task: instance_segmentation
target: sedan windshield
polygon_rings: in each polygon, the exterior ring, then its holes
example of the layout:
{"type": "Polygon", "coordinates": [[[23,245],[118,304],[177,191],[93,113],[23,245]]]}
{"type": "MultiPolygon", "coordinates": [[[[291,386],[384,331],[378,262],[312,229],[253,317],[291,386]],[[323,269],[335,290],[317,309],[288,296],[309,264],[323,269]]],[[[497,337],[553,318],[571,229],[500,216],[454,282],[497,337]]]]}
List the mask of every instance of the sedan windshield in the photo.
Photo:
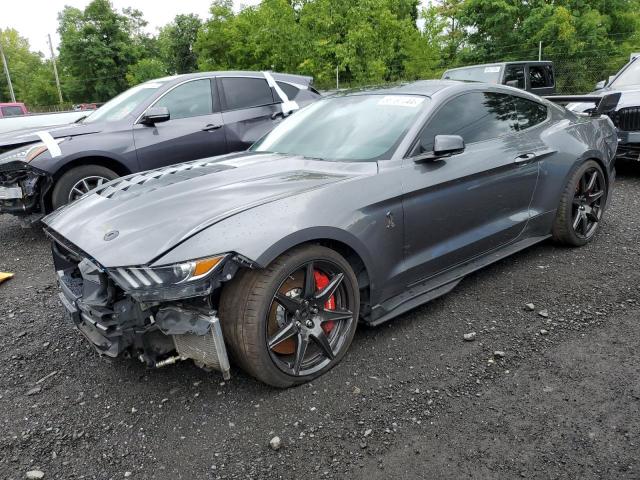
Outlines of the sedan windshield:
{"type": "Polygon", "coordinates": [[[430,99],[426,97],[414,95],[397,95],[367,94],[323,99],[290,116],[262,139],[251,147],[251,151],[290,154],[327,160],[372,161],[389,158],[420,111],[422,106],[430,99]]]}
{"type": "Polygon", "coordinates": [[[136,107],[149,98],[161,87],[165,84],[168,79],[160,79],[138,85],[122,93],[111,100],[98,109],[83,120],[84,123],[90,123],[98,121],[116,121],[120,120],[133,111],[136,107]]]}
{"type": "Polygon", "coordinates": [[[615,80],[611,85],[613,87],[622,87],[627,86],[640,85],[640,59],[630,64],[615,80]]]}

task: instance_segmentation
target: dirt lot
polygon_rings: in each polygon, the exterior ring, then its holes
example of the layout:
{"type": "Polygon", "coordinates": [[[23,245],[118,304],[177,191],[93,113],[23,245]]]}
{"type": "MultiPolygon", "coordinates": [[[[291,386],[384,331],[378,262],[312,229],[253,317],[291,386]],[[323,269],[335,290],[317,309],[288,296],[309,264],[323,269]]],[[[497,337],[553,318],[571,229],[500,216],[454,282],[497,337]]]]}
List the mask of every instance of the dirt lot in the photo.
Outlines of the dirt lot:
{"type": "Polygon", "coordinates": [[[134,361],[108,362],[97,357],[63,317],[46,239],[36,230],[22,229],[14,219],[0,216],[0,270],[16,271],[17,277],[0,287],[0,479],[23,479],[29,470],[42,470],[45,479],[356,478],[640,478],[640,323],[639,261],[640,247],[640,173],[621,174],[610,210],[594,243],[576,251],[542,244],[469,277],[452,293],[376,329],[361,328],[344,362],[315,383],[286,391],[270,389],[235,370],[229,383],[186,363],[153,371],[134,361]],[[276,434],[283,440],[278,452],[267,445],[276,434]],[[464,342],[463,333],[477,332],[476,341],[464,342]],[[535,303],[535,311],[526,310],[526,303],[535,303]]]}

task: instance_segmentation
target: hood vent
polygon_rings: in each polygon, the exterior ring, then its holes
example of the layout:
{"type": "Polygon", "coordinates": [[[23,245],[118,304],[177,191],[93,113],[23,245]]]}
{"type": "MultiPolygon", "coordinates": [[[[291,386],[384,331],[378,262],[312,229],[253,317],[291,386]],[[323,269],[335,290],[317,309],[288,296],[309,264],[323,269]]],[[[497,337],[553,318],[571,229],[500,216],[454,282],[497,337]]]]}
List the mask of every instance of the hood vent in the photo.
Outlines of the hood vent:
{"type": "Polygon", "coordinates": [[[94,193],[110,199],[121,199],[130,198],[141,194],[150,192],[156,189],[205,175],[231,169],[235,167],[214,161],[195,161],[154,170],[117,179],[104,185],[101,189],[96,189],[94,193]]]}

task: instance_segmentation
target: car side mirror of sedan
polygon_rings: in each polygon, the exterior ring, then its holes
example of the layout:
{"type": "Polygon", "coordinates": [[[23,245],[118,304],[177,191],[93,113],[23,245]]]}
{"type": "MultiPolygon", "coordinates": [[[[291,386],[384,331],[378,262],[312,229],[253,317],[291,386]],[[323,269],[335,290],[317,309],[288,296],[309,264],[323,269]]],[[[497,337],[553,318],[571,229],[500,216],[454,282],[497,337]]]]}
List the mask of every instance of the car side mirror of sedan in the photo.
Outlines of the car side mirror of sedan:
{"type": "Polygon", "coordinates": [[[518,88],[518,80],[510,80],[506,82],[505,85],[516,88],[518,88]]]}
{"type": "Polygon", "coordinates": [[[603,89],[606,85],[606,81],[604,80],[597,82],[595,86],[595,90],[603,89]]]}
{"type": "Polygon", "coordinates": [[[433,151],[419,154],[413,158],[415,163],[422,163],[437,160],[461,153],[464,151],[465,147],[464,139],[458,135],[435,135],[433,151]]]}
{"type": "Polygon", "coordinates": [[[170,113],[167,107],[151,107],[144,113],[140,121],[140,123],[147,125],[152,125],[170,120],[170,113]]]}

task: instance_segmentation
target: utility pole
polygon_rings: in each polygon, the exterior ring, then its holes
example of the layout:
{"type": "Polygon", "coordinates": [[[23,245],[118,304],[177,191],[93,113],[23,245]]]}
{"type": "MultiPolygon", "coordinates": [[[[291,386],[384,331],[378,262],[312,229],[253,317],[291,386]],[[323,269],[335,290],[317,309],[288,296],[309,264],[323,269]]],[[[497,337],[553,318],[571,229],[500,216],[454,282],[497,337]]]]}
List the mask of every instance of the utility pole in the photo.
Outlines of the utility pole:
{"type": "Polygon", "coordinates": [[[2,40],[0,36],[0,55],[2,58],[3,65],[9,88],[11,99],[14,104],[16,100],[11,80],[7,62],[4,53],[2,45],[2,40]]]}
{"type": "Polygon", "coordinates": [[[542,59],[542,41],[540,41],[539,44],[539,61],[543,60],[542,59]]]}
{"type": "Polygon", "coordinates": [[[60,84],[57,70],[56,59],[53,48],[50,34],[48,34],[48,40],[50,48],[51,56],[53,64],[53,68],[57,87],[59,98],[60,105],[61,104],[63,104],[63,99],[60,84]]]}

